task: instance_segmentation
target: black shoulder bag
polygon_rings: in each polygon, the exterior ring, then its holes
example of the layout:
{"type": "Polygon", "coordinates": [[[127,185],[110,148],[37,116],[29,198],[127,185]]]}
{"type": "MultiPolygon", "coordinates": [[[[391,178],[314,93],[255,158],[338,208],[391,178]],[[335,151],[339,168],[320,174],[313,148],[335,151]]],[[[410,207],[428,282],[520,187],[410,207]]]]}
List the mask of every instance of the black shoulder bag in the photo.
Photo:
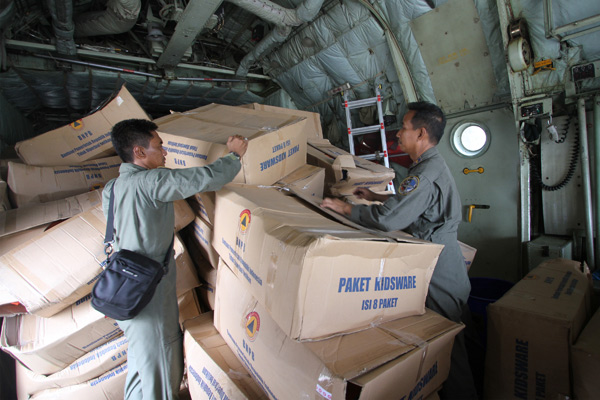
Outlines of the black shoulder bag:
{"type": "Polygon", "coordinates": [[[173,240],[162,264],[145,256],[129,250],[123,249],[111,255],[113,249],[114,203],[114,183],[110,195],[106,232],[104,241],[107,258],[107,263],[92,290],[92,307],[107,316],[116,320],[127,320],[134,317],[149,303],[153,296],[156,288],[163,276],[167,274],[170,260],[173,250],[173,240]]]}

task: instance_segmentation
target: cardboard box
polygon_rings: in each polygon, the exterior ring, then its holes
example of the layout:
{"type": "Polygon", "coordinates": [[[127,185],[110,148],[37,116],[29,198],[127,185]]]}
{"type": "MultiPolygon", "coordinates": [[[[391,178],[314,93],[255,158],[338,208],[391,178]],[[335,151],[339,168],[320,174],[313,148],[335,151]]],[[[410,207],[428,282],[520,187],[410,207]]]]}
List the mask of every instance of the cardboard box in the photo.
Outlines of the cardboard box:
{"type": "Polygon", "coordinates": [[[3,255],[19,246],[36,237],[43,235],[44,231],[49,228],[52,224],[46,224],[39,226],[25,230],[0,237],[0,255],[3,255]]]}
{"type": "Polygon", "coordinates": [[[208,311],[214,310],[215,302],[215,297],[217,277],[217,269],[211,265],[208,261],[203,258],[199,258],[195,260],[199,277],[201,284],[197,289],[197,293],[199,297],[200,304],[203,310],[208,311]]]}
{"type": "MultiPolygon", "coordinates": [[[[98,205],[90,210],[71,218],[44,232],[36,229],[27,241],[17,246],[0,257],[0,289],[8,291],[24,305],[29,312],[44,317],[49,317],[67,307],[80,298],[90,293],[94,284],[106,261],[104,250],[104,236],[106,229],[106,220],[102,212],[102,206],[98,205]]],[[[175,207],[176,221],[183,218],[177,216],[179,207],[175,207]]],[[[185,284],[199,284],[196,280],[185,284]]]]}
{"type": "Polygon", "coordinates": [[[202,258],[208,261],[214,268],[218,268],[219,256],[212,244],[214,232],[213,234],[213,225],[205,221],[197,215],[186,231],[186,242],[190,248],[190,252],[196,264],[198,258],[202,258]]]}
{"type": "Polygon", "coordinates": [[[176,280],[176,293],[178,297],[189,291],[199,286],[200,282],[198,279],[195,266],[190,256],[179,235],[176,235],[174,242],[174,249],[177,273],[176,280]]]}
{"type": "Polygon", "coordinates": [[[186,200],[182,199],[173,202],[175,218],[175,227],[174,225],[175,232],[178,232],[190,224],[194,219],[195,215],[193,210],[186,200]]]}
{"type": "Polygon", "coordinates": [[[316,339],[363,329],[376,324],[400,317],[425,313],[424,303],[430,279],[443,246],[407,237],[404,243],[387,241],[377,236],[338,223],[309,208],[300,200],[272,188],[261,188],[242,185],[229,185],[217,193],[216,218],[213,245],[221,257],[247,285],[247,289],[268,309],[273,318],[292,339],[303,340],[316,339]]]}
{"type": "Polygon", "coordinates": [[[312,197],[321,201],[323,198],[325,179],[325,169],[318,167],[306,164],[285,177],[279,180],[275,185],[291,190],[295,193],[302,193],[308,197],[312,197]]]}
{"type": "Polygon", "coordinates": [[[312,342],[298,342],[290,339],[278,326],[264,307],[244,289],[245,285],[224,265],[218,272],[218,283],[215,325],[229,346],[271,399],[293,399],[301,398],[322,399],[414,399],[423,397],[437,389],[447,377],[453,338],[463,327],[428,310],[424,315],[397,319],[360,332],[312,342]]]}
{"type": "Polygon", "coordinates": [[[67,165],[110,156],[116,154],[110,136],[113,125],[122,120],[133,118],[144,119],[149,119],[147,115],[124,86],[123,86],[115,98],[100,110],[88,116],[73,122],[70,124],[16,144],[15,149],[18,155],[26,164],[38,166],[54,166],[67,165]]]}
{"type": "Polygon", "coordinates": [[[3,181],[5,180],[0,180],[0,211],[4,211],[9,210],[13,207],[10,203],[8,196],[8,187],[7,182],[3,181]]]}
{"type": "Polygon", "coordinates": [[[600,392],[600,382],[597,376],[597,371],[600,371],[600,338],[598,334],[600,331],[600,311],[597,311],[582,331],[577,340],[571,349],[571,359],[573,382],[573,393],[575,399],[594,399],[600,392]]]}
{"type": "Polygon", "coordinates": [[[110,370],[99,377],[86,382],[61,388],[48,389],[34,394],[30,399],[41,400],[80,400],[84,399],[89,400],[109,400],[122,399],[124,394],[124,390],[127,372],[127,364],[126,362],[110,370]]]}
{"type": "Polygon", "coordinates": [[[194,319],[186,321],[184,325],[184,348],[189,389],[192,400],[204,399],[209,400],[217,398],[235,400],[247,399],[256,400],[268,398],[237,358],[213,325],[213,312],[208,312],[194,319]]]}
{"type": "Polygon", "coordinates": [[[395,178],[395,172],[391,169],[381,165],[351,154],[334,146],[327,139],[321,140],[310,140],[307,152],[307,161],[309,164],[325,168],[326,173],[325,194],[333,196],[351,195],[357,187],[366,187],[376,192],[385,191],[388,184],[395,178]]]}
{"type": "Polygon", "coordinates": [[[459,246],[465,262],[465,265],[467,269],[467,271],[469,271],[476,254],[477,251],[478,250],[460,241],[458,241],[459,246]]]}
{"type": "Polygon", "coordinates": [[[163,147],[167,151],[166,166],[170,168],[178,168],[207,165],[228,152],[226,142],[229,136],[238,134],[248,138],[248,149],[242,160],[242,169],[234,181],[256,185],[269,185],[306,163],[306,153],[307,141],[305,129],[306,119],[279,113],[268,112],[214,104],[212,104],[183,113],[175,113],[155,120],[159,128],[159,133],[164,143],[163,147]]]}
{"type": "Polygon", "coordinates": [[[52,374],[60,371],[88,352],[122,334],[115,320],[106,317],[91,307],[91,294],[76,302],[68,308],[50,318],[44,318],[29,314],[6,318],[3,322],[0,342],[1,348],[10,353],[30,370],[39,374],[52,374]]]}
{"type": "Polygon", "coordinates": [[[35,393],[46,389],[64,387],[75,385],[98,377],[113,368],[123,363],[127,358],[127,354],[128,342],[125,336],[121,335],[83,355],[74,362],[62,370],[53,374],[47,375],[38,374],[28,369],[18,362],[16,364],[16,375],[17,395],[19,400],[28,398],[35,393]]]}
{"type": "Polygon", "coordinates": [[[215,192],[200,192],[195,195],[187,199],[188,203],[192,208],[196,216],[199,216],[214,226],[215,216],[215,192]]]}
{"type": "Polygon", "coordinates": [[[47,224],[56,221],[69,218],[86,211],[100,204],[102,200],[101,195],[101,190],[96,190],[63,199],[28,206],[28,207],[0,212],[0,237],[41,225],[47,224]]]}
{"type": "Polygon", "coordinates": [[[256,110],[278,113],[306,118],[307,122],[305,127],[306,133],[306,137],[309,139],[322,139],[323,137],[322,129],[320,119],[320,115],[317,113],[293,109],[284,108],[275,106],[256,103],[251,103],[239,106],[256,110]]]}
{"type": "Polygon", "coordinates": [[[197,299],[196,290],[191,290],[178,297],[179,318],[179,322],[183,330],[183,323],[188,320],[194,318],[198,316],[202,313],[197,299]]]}
{"type": "Polygon", "coordinates": [[[569,364],[570,347],[574,342],[590,315],[590,285],[578,262],[564,259],[554,259],[541,264],[515,285],[499,300],[488,306],[487,349],[485,375],[485,397],[492,399],[520,398],[525,399],[555,399],[564,396],[572,397],[569,364]]]}
{"type": "Polygon", "coordinates": [[[111,179],[118,177],[121,159],[115,156],[79,164],[59,167],[39,167],[9,162],[9,170],[8,183],[13,204],[19,207],[32,203],[42,203],[62,199],[89,191],[101,188],[111,179]]]}
{"type": "Polygon", "coordinates": [[[106,260],[103,243],[106,226],[106,221],[100,205],[57,225],[39,236],[33,238],[1,256],[0,257],[0,289],[11,293],[32,313],[42,317],[49,317],[67,307],[90,292],[106,260]]]}

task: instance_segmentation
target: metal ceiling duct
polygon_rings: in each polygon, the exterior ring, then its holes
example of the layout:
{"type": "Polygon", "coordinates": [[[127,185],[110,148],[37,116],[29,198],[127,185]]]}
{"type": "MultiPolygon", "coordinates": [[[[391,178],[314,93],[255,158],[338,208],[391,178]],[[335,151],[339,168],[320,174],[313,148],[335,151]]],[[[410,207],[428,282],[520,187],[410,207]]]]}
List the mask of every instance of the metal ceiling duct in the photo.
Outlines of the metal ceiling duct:
{"type": "Polygon", "coordinates": [[[323,3],[323,0],[306,0],[295,9],[287,9],[280,6],[267,0],[227,0],[232,3],[256,15],[262,19],[277,25],[277,28],[273,30],[250,52],[243,58],[236,72],[236,76],[246,76],[251,66],[255,60],[271,48],[274,44],[283,42],[291,32],[291,28],[313,20],[319,11],[323,3]]]}
{"type": "Polygon", "coordinates": [[[141,8],[141,0],[109,0],[107,4],[106,10],[98,12],[89,12],[78,16],[75,20],[75,36],[81,37],[116,34],[127,32],[135,25],[141,8]]]}
{"type": "Polygon", "coordinates": [[[76,49],[74,39],[73,8],[73,4],[71,0],[48,0],[48,7],[52,17],[52,24],[55,36],[56,36],[56,46],[58,53],[70,56],[74,56],[76,53],[76,49]]]}

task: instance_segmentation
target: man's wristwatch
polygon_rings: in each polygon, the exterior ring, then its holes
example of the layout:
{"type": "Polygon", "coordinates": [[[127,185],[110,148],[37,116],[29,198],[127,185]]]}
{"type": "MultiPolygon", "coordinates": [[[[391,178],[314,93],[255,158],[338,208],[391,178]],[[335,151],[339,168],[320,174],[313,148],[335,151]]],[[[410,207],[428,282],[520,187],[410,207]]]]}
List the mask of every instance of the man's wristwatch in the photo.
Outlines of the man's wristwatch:
{"type": "Polygon", "coordinates": [[[232,151],[228,154],[233,154],[239,161],[241,158],[241,156],[237,153],[233,151],[232,151]]]}

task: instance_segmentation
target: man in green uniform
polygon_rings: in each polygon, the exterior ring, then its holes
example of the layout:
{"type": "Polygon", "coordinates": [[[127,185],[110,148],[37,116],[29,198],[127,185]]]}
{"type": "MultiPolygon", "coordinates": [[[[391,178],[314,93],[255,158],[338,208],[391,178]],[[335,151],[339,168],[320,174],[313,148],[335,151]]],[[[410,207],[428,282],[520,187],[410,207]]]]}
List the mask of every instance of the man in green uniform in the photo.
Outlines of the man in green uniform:
{"type": "MultiPolygon", "coordinates": [[[[352,220],[364,226],[386,231],[406,230],[416,237],[445,245],[432,276],[426,301],[426,306],[453,321],[459,323],[470,292],[470,284],[461,251],[457,241],[457,230],[462,218],[460,197],[453,178],[445,162],[436,147],[443,134],[446,121],[442,111],[434,104],[422,102],[408,104],[408,111],[403,119],[403,125],[397,134],[399,145],[410,157],[413,162],[396,195],[379,195],[365,188],[356,189],[355,194],[360,198],[384,203],[380,205],[351,205],[339,199],[325,198],[322,205],[347,216],[352,220]]],[[[468,359],[462,331],[457,337],[453,348],[450,374],[439,395],[444,398],[464,400],[477,398],[475,387],[468,359]]]]}
{"type": "MultiPolygon", "coordinates": [[[[114,185],[114,205],[115,251],[126,249],[137,252],[162,263],[169,249],[174,233],[174,216],[173,201],[186,198],[200,191],[216,191],[233,179],[241,168],[240,159],[247,150],[247,142],[242,136],[231,136],[226,144],[230,153],[207,166],[182,169],[164,169],[166,153],[162,146],[162,141],[156,131],[157,127],[152,121],[132,119],[117,123],[112,129],[112,142],[123,162],[119,170],[119,177],[108,182],[103,193],[103,211],[107,216],[110,192],[114,185]]],[[[167,273],[160,282],[150,303],[133,320],[117,321],[128,340],[128,371],[125,389],[125,399],[177,399],[183,372],[183,348],[175,286],[176,276],[174,257],[171,257],[167,273]]]]}

